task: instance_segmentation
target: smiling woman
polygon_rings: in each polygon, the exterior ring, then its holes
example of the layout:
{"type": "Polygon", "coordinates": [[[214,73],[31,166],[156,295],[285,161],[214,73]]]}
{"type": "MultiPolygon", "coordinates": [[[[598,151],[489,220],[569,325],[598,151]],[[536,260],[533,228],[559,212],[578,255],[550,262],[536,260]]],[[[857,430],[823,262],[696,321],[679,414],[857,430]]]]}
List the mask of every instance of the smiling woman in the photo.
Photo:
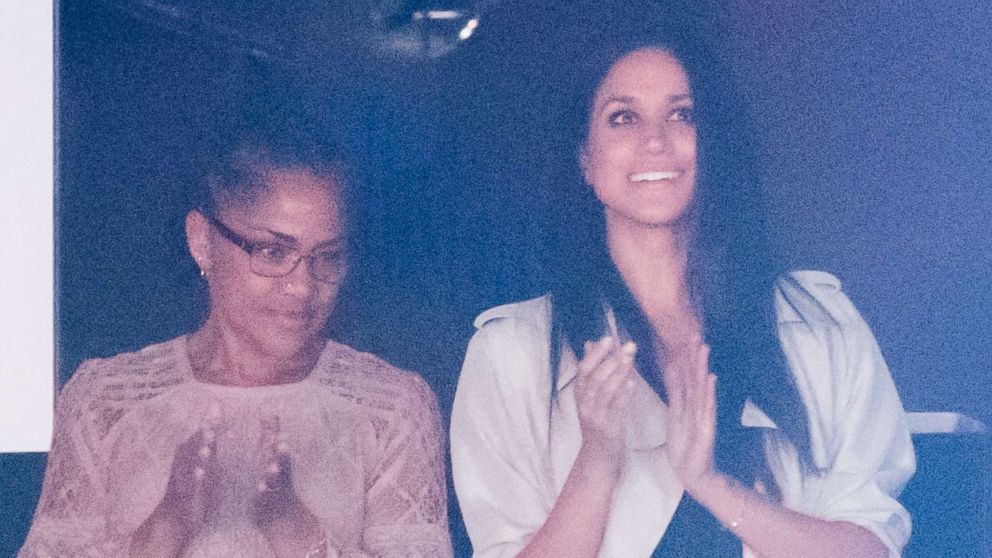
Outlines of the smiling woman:
{"type": "Polygon", "coordinates": [[[419,376],[393,367],[378,358],[321,337],[348,268],[350,222],[346,202],[351,179],[340,153],[329,151],[287,121],[260,133],[243,133],[228,145],[208,176],[202,198],[186,217],[187,243],[209,293],[207,318],[196,331],[135,352],[83,362],[59,397],[55,439],[35,520],[19,556],[218,556],[269,557],[450,556],[440,418],[434,394],[419,376]]]}
{"type": "Polygon", "coordinates": [[[695,190],[697,161],[696,130],[693,115],[693,99],[688,77],[678,60],[669,52],[659,49],[644,49],[627,55],[611,69],[593,99],[589,121],[588,139],[580,150],[580,162],[584,177],[604,206],[607,220],[616,226],[625,220],[654,226],[682,220],[695,190]]]}
{"type": "Polygon", "coordinates": [[[571,117],[561,119],[559,162],[551,184],[555,241],[550,292],[543,297],[496,307],[481,314],[468,347],[452,411],[451,444],[454,483],[476,558],[559,556],[579,558],[718,556],[831,558],[899,556],[910,534],[910,516],[895,498],[915,468],[914,454],[901,403],[873,336],[833,276],[822,272],[786,272],[775,255],[761,210],[761,189],[747,155],[747,137],[733,116],[738,109],[717,64],[681,25],[678,16],[655,22],[638,14],[640,23],[602,24],[618,33],[575,59],[586,63],[571,117]]]}

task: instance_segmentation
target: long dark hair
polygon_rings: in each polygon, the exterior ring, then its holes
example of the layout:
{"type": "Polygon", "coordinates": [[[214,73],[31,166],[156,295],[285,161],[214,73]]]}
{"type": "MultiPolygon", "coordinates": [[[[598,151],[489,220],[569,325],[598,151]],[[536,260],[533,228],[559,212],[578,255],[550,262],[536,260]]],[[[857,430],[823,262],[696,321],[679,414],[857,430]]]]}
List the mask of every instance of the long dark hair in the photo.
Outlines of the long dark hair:
{"type": "Polygon", "coordinates": [[[625,54],[649,46],[672,53],[689,75],[694,100],[697,130],[697,187],[690,210],[687,276],[691,296],[703,319],[706,342],[711,346],[710,367],[718,376],[718,410],[717,465],[723,470],[749,483],[759,476],[767,478],[760,438],[739,427],[739,419],[747,397],[764,410],[797,449],[804,466],[811,466],[808,417],[779,342],[773,304],[774,282],[787,270],[770,241],[750,127],[744,125],[740,101],[732,94],[726,69],[687,28],[656,21],[648,25],[625,23],[611,25],[624,36],[591,46],[572,78],[564,80],[571,95],[550,153],[554,163],[548,176],[549,270],[552,316],[551,365],[554,391],[562,352],[567,347],[581,358],[583,342],[601,337],[606,331],[604,307],[612,308],[620,328],[639,346],[635,364],[646,381],[664,400],[665,392],[655,356],[658,352],[652,327],[618,271],[607,250],[603,207],[583,178],[576,159],[588,133],[588,115],[596,89],[612,65],[625,54]]]}

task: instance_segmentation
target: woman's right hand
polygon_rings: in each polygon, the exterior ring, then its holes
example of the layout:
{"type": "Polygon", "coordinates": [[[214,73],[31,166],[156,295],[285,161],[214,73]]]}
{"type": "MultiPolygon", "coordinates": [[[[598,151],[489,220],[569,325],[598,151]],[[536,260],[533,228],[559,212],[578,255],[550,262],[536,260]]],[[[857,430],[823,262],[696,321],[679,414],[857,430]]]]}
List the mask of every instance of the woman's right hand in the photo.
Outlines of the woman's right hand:
{"type": "Polygon", "coordinates": [[[216,453],[216,436],[213,427],[205,426],[177,447],[165,495],[154,511],[136,531],[131,542],[130,555],[146,557],[174,557],[179,555],[204,521],[216,499],[217,474],[216,453]]]}
{"type": "Polygon", "coordinates": [[[615,337],[607,336],[597,341],[585,343],[583,357],[578,364],[575,393],[583,442],[580,457],[600,465],[606,465],[611,473],[618,474],[623,461],[624,445],[624,412],[629,405],[636,382],[636,373],[633,364],[636,346],[632,341],[620,346],[615,337]]]}

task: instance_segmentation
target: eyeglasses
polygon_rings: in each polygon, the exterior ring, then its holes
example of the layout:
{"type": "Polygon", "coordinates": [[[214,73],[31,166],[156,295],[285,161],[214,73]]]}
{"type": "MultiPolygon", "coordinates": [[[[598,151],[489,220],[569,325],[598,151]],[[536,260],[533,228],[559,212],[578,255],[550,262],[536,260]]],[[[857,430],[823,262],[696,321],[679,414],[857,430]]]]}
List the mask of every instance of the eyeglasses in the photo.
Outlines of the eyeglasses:
{"type": "Polygon", "coordinates": [[[343,280],[347,267],[347,253],[341,250],[325,250],[305,255],[301,254],[297,249],[279,243],[251,241],[238,234],[215,218],[203,213],[208,222],[226,239],[247,253],[249,257],[251,271],[258,275],[268,277],[283,277],[293,272],[301,260],[309,260],[310,270],[314,277],[321,282],[333,284],[343,280]]]}

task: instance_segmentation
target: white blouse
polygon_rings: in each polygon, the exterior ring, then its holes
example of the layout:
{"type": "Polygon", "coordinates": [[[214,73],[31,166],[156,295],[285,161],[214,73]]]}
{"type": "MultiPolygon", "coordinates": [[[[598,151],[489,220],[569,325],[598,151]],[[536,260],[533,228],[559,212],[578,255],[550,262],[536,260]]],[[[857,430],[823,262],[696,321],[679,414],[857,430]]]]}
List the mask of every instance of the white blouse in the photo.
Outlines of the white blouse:
{"type": "MultiPolygon", "coordinates": [[[[847,521],[870,529],[889,549],[890,557],[898,557],[910,534],[910,515],[895,499],[915,470],[915,458],[903,408],[872,333],[831,274],[810,271],[792,273],[793,281],[779,280],[774,295],[780,340],[809,416],[812,455],[819,474],[803,474],[795,449],[776,432],[775,424],[749,400],[741,416],[742,426],[764,428],[767,460],[786,507],[821,519],[847,521]]],[[[574,354],[564,350],[557,385],[557,400],[552,406],[549,363],[550,301],[547,296],[487,310],[476,319],[477,331],[470,342],[455,398],[450,431],[454,484],[476,558],[514,557],[544,522],[564,484],[582,443],[572,384],[577,366],[574,354]]],[[[642,379],[626,417],[627,454],[599,555],[603,558],[649,557],[664,533],[684,492],[664,454],[667,407],[642,379]]],[[[744,558],[755,556],[745,547],[744,558]]]]}
{"type": "Polygon", "coordinates": [[[219,473],[216,506],[183,556],[189,557],[223,557],[266,558],[274,556],[265,538],[252,522],[252,504],[267,457],[262,425],[276,422],[290,449],[294,488],[299,498],[318,519],[329,543],[329,557],[435,557],[452,555],[447,518],[442,429],[434,393],[418,375],[395,368],[373,356],[329,341],[314,369],[304,380],[289,384],[255,387],[234,387],[199,382],[193,377],[184,336],[134,352],[85,362],[62,391],[57,407],[56,433],[35,518],[19,557],[124,557],[134,531],[149,517],[165,493],[176,448],[210,420],[216,424],[216,456],[219,473]]]}

